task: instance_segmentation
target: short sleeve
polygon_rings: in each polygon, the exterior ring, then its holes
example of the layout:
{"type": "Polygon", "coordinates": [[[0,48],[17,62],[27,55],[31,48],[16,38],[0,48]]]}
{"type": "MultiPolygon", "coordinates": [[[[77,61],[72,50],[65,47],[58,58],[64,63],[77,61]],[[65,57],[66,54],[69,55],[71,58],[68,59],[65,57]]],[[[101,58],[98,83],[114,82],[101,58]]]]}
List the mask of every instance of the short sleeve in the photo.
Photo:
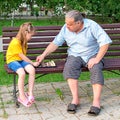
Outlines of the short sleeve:
{"type": "Polygon", "coordinates": [[[93,35],[97,41],[100,47],[106,44],[108,44],[112,43],[112,41],[108,35],[100,25],[94,22],[92,26],[91,24],[91,30],[93,35]]]}
{"type": "Polygon", "coordinates": [[[61,29],[58,35],[57,35],[53,41],[54,44],[58,46],[62,46],[65,41],[64,36],[65,28],[65,24],[61,29]]]}
{"type": "Polygon", "coordinates": [[[22,45],[21,47],[20,41],[16,40],[13,40],[11,44],[11,47],[14,48],[12,52],[15,54],[18,54],[23,53],[22,50],[22,45]]]}

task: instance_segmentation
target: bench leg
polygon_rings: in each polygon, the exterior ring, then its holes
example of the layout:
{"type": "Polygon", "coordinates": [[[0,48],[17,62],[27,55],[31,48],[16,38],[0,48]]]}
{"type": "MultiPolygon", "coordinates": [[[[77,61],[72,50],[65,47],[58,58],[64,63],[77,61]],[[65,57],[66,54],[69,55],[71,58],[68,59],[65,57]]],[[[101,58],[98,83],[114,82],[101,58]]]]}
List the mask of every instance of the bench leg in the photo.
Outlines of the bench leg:
{"type": "Polygon", "coordinates": [[[16,106],[18,109],[20,105],[19,104],[17,100],[17,97],[16,92],[17,94],[16,85],[16,74],[14,74],[13,87],[13,98],[16,106]]]}

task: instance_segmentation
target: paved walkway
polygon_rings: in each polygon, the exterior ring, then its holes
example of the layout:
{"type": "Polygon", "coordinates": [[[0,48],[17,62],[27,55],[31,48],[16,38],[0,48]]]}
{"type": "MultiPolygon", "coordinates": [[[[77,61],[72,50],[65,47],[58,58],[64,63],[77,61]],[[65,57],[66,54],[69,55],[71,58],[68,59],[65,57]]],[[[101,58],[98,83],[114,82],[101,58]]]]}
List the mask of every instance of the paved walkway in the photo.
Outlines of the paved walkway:
{"type": "Polygon", "coordinates": [[[12,98],[12,86],[7,86],[9,87],[4,86],[0,87],[0,120],[120,120],[120,80],[118,79],[111,80],[113,79],[110,80],[105,80],[105,85],[103,89],[101,104],[102,106],[102,110],[99,116],[95,117],[91,116],[88,116],[87,113],[89,109],[92,102],[92,90],[90,82],[79,82],[79,92],[81,100],[81,105],[80,109],[78,109],[76,114],[70,114],[66,112],[67,105],[71,100],[71,94],[69,90],[68,86],[66,82],[49,83],[35,84],[34,95],[35,93],[36,102],[30,108],[26,108],[20,104],[20,108],[16,108],[14,105],[12,98]]]}

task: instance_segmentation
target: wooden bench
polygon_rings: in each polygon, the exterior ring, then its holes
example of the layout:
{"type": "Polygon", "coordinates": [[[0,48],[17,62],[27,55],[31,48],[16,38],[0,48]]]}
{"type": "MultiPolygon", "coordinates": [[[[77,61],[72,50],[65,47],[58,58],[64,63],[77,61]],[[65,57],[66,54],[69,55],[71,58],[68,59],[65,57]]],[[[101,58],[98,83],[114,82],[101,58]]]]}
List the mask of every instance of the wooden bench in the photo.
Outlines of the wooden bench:
{"type": "MultiPolygon", "coordinates": [[[[113,41],[112,45],[109,48],[105,56],[105,65],[104,70],[110,71],[120,75],[119,71],[113,71],[115,70],[119,70],[120,68],[120,23],[112,24],[101,24],[101,25],[103,28],[109,35],[113,41]]],[[[36,60],[36,56],[40,55],[48,45],[54,38],[59,32],[61,26],[35,26],[37,33],[33,36],[31,41],[29,41],[28,46],[28,52],[27,56],[32,60],[36,60]]],[[[62,73],[64,66],[65,60],[67,56],[67,47],[65,43],[63,46],[58,49],[53,53],[51,55],[47,56],[45,60],[51,61],[49,60],[54,60],[57,66],[52,68],[36,68],[36,74],[40,74],[36,77],[36,79],[50,73],[62,73]]],[[[11,39],[15,36],[18,31],[19,28],[17,27],[4,27],[2,30],[3,49],[4,56],[4,60],[5,60],[6,52],[8,45],[11,39]]],[[[12,70],[8,69],[7,65],[5,63],[5,70],[6,70],[8,74],[12,74],[13,76],[13,85],[14,83],[13,94],[14,101],[16,104],[16,106],[19,106],[17,102],[17,96],[16,94],[18,90],[16,88],[16,75],[12,70]]],[[[83,71],[88,71],[88,69],[87,68],[83,68],[83,71]]]]}

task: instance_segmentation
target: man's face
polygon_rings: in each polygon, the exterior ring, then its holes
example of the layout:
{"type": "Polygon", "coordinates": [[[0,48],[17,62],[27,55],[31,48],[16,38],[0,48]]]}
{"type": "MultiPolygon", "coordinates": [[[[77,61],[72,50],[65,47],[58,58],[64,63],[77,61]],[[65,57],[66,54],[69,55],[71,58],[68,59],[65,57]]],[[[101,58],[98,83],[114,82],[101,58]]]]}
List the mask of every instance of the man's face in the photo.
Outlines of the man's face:
{"type": "Polygon", "coordinates": [[[72,32],[76,32],[80,31],[82,26],[81,27],[82,23],[79,21],[75,22],[73,18],[65,18],[65,22],[67,26],[68,29],[72,32]]]}

